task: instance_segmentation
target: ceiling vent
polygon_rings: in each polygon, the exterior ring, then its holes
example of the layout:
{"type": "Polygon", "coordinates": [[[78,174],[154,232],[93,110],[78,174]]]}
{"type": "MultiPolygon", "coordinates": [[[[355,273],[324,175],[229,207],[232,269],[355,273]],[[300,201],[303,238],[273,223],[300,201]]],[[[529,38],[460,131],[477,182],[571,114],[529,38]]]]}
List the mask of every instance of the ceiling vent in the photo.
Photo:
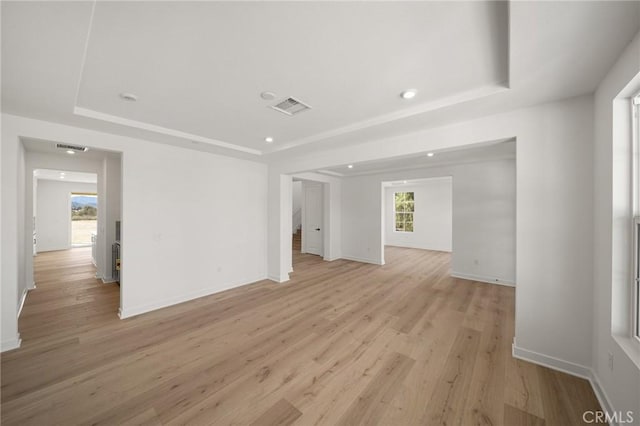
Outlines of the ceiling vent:
{"type": "Polygon", "coordinates": [[[281,101],[277,104],[270,106],[274,109],[285,114],[292,116],[307,110],[311,109],[311,107],[299,100],[292,97],[290,97],[281,101]]]}
{"type": "Polygon", "coordinates": [[[84,152],[89,151],[87,147],[72,145],[60,143],[57,143],[56,146],[57,148],[67,150],[71,150],[79,152],[84,152]]]}

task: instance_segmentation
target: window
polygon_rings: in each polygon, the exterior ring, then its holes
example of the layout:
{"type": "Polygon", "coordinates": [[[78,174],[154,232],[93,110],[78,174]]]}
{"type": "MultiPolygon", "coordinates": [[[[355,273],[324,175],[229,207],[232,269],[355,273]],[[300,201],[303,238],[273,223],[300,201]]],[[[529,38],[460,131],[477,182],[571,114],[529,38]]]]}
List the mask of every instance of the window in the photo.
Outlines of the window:
{"type": "Polygon", "coordinates": [[[633,192],[634,196],[633,203],[634,216],[632,241],[634,242],[634,262],[633,287],[631,292],[633,304],[633,326],[632,328],[634,337],[640,340],[640,94],[638,94],[632,99],[633,139],[633,147],[634,151],[633,162],[633,192]]]}
{"type": "Polygon", "coordinates": [[[394,194],[395,231],[402,232],[414,232],[414,192],[398,192],[394,194]]]}

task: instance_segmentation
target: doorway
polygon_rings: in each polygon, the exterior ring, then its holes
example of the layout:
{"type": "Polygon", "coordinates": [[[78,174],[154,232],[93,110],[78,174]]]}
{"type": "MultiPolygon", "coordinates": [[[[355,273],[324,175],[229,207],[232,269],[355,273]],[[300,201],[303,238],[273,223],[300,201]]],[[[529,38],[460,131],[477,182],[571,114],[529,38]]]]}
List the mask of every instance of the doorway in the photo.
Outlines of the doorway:
{"type": "MultiPolygon", "coordinates": [[[[57,142],[42,140],[26,139],[22,141],[25,151],[25,186],[24,226],[27,245],[32,234],[33,247],[25,246],[25,282],[30,284],[22,298],[23,307],[17,329],[27,337],[46,330],[42,324],[33,321],[33,329],[28,320],[49,307],[63,311],[67,318],[88,324],[86,314],[89,308],[103,319],[107,317],[116,319],[120,308],[122,286],[116,284],[120,276],[114,273],[114,260],[112,246],[119,237],[118,232],[122,216],[122,153],[81,147],[74,151],[60,149],[57,142]],[[56,304],[54,299],[63,297],[64,301],[56,304]],[[79,311],[81,303],[85,308],[79,311]]],[[[46,329],[47,333],[63,332],[65,324],[57,323],[46,329]]]]}

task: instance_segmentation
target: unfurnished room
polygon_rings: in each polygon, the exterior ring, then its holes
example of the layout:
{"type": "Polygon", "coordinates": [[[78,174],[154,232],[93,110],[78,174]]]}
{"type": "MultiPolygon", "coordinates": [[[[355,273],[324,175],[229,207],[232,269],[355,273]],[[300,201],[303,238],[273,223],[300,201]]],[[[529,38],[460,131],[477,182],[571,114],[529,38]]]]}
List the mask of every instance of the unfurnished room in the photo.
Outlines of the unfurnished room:
{"type": "Polygon", "coordinates": [[[640,426],[640,1],[1,1],[0,282],[0,422],[4,425],[347,425],[640,426]]]}

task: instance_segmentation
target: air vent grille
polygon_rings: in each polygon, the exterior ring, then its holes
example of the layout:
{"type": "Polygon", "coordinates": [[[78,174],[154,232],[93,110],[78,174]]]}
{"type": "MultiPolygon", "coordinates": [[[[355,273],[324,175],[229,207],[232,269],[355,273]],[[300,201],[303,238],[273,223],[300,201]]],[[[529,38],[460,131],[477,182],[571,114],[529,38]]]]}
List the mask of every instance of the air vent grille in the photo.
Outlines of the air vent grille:
{"type": "Polygon", "coordinates": [[[67,150],[71,150],[80,152],[84,152],[88,150],[88,148],[87,147],[72,145],[60,143],[57,143],[56,146],[57,148],[67,150]]]}
{"type": "Polygon", "coordinates": [[[271,106],[275,110],[291,116],[302,112],[311,109],[311,107],[300,100],[290,97],[283,100],[276,104],[271,106]]]}

